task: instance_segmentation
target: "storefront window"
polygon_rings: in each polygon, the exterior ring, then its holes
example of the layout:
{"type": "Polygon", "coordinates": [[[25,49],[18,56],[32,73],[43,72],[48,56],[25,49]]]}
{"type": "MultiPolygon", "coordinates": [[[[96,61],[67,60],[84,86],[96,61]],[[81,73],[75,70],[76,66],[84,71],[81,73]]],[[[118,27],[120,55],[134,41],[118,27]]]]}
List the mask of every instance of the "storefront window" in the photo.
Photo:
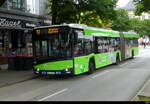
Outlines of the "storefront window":
{"type": "Polygon", "coordinates": [[[1,30],[0,32],[0,56],[4,55],[3,54],[3,35],[1,30]]]}
{"type": "Polygon", "coordinates": [[[7,56],[8,54],[9,43],[8,40],[9,42],[8,35],[8,31],[0,30],[0,56],[7,56]]]}
{"type": "Polygon", "coordinates": [[[7,62],[7,58],[4,56],[7,56],[8,51],[8,47],[6,46],[9,46],[5,44],[8,44],[8,39],[7,35],[4,34],[8,32],[6,31],[5,33],[4,30],[0,30],[0,64],[6,64],[7,62]]]}
{"type": "Polygon", "coordinates": [[[32,47],[33,49],[32,40],[32,34],[28,33],[26,37],[26,48],[27,50],[26,51],[28,55],[32,55],[33,54],[33,50],[32,47]]]}
{"type": "Polygon", "coordinates": [[[26,4],[26,0],[6,0],[4,4],[3,4],[1,8],[4,8],[9,10],[12,9],[16,10],[25,11],[26,7],[25,8],[26,4]]]}
{"type": "Polygon", "coordinates": [[[5,8],[9,10],[9,9],[13,9],[18,10],[25,11],[26,0],[6,0],[6,1],[2,6],[2,8],[5,8]]]}

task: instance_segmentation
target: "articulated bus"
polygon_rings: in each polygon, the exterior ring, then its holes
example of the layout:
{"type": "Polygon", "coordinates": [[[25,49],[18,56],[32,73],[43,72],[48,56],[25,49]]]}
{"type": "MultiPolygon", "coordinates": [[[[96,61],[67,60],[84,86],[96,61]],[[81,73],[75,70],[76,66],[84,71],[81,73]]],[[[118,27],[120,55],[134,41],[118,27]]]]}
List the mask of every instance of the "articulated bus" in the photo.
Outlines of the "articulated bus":
{"type": "Polygon", "coordinates": [[[33,69],[34,73],[40,75],[79,75],[84,73],[88,73],[90,74],[94,72],[94,70],[98,69],[105,66],[113,64],[118,64],[122,61],[130,58],[134,58],[134,56],[138,55],[138,35],[134,33],[124,32],[121,33],[116,31],[109,30],[96,28],[78,24],[67,24],[63,25],[57,25],[38,27],[33,30],[33,51],[35,59],[33,69]]]}

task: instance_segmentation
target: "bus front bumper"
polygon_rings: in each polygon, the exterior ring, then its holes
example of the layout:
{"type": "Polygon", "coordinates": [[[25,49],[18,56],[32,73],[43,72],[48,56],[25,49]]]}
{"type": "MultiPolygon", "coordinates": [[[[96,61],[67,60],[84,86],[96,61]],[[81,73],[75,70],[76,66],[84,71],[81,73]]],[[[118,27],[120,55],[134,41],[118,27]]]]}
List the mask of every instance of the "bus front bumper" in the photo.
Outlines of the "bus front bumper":
{"type": "Polygon", "coordinates": [[[33,69],[34,74],[47,76],[50,75],[73,75],[73,67],[72,69],[68,69],[56,71],[49,71],[45,70],[33,69]]]}

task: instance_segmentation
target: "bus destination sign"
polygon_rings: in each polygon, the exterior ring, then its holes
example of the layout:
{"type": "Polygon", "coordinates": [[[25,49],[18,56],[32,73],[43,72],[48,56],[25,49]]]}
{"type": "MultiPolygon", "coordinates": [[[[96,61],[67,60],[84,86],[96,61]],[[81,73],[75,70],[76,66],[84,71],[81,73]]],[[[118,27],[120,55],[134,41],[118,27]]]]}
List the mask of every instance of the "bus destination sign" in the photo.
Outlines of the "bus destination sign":
{"type": "Polygon", "coordinates": [[[59,33],[59,28],[51,28],[49,29],[48,30],[48,34],[59,33]]]}
{"type": "Polygon", "coordinates": [[[39,35],[41,34],[41,30],[39,28],[37,31],[36,29],[36,34],[39,35]]]}
{"type": "Polygon", "coordinates": [[[60,28],[49,28],[47,29],[37,29],[36,32],[37,35],[43,35],[46,34],[44,35],[49,34],[56,34],[60,32],[60,28]]]}

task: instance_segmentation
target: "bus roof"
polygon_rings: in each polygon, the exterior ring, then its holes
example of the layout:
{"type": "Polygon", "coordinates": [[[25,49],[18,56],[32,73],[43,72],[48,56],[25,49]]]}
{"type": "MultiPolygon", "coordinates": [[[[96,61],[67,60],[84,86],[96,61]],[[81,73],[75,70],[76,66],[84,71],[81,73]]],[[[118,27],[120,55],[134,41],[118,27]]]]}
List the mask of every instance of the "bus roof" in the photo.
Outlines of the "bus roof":
{"type": "Polygon", "coordinates": [[[123,32],[125,38],[139,38],[139,35],[133,32],[123,32]]]}
{"type": "Polygon", "coordinates": [[[86,25],[80,24],[65,24],[63,25],[57,25],[45,26],[37,27],[34,29],[39,29],[46,28],[55,27],[68,26],[72,28],[83,29],[85,33],[85,35],[89,35],[100,36],[115,37],[119,37],[119,32],[111,30],[104,29],[92,27],[86,25]]]}
{"type": "Polygon", "coordinates": [[[84,29],[88,29],[101,31],[105,31],[118,32],[116,31],[110,30],[99,28],[92,27],[82,24],[66,24],[62,25],[58,25],[44,26],[36,27],[33,29],[39,29],[46,28],[55,27],[68,26],[72,28],[84,29]]]}
{"type": "MultiPolygon", "coordinates": [[[[110,30],[99,28],[92,27],[82,24],[64,24],[62,25],[58,25],[44,26],[36,27],[33,29],[40,29],[45,28],[56,27],[67,26],[72,28],[83,29],[85,33],[85,35],[91,35],[98,36],[113,37],[120,37],[120,36],[118,31],[110,30]]],[[[123,32],[124,36],[124,37],[129,38],[137,38],[140,36],[136,34],[137,33],[129,32],[123,32]]]]}

